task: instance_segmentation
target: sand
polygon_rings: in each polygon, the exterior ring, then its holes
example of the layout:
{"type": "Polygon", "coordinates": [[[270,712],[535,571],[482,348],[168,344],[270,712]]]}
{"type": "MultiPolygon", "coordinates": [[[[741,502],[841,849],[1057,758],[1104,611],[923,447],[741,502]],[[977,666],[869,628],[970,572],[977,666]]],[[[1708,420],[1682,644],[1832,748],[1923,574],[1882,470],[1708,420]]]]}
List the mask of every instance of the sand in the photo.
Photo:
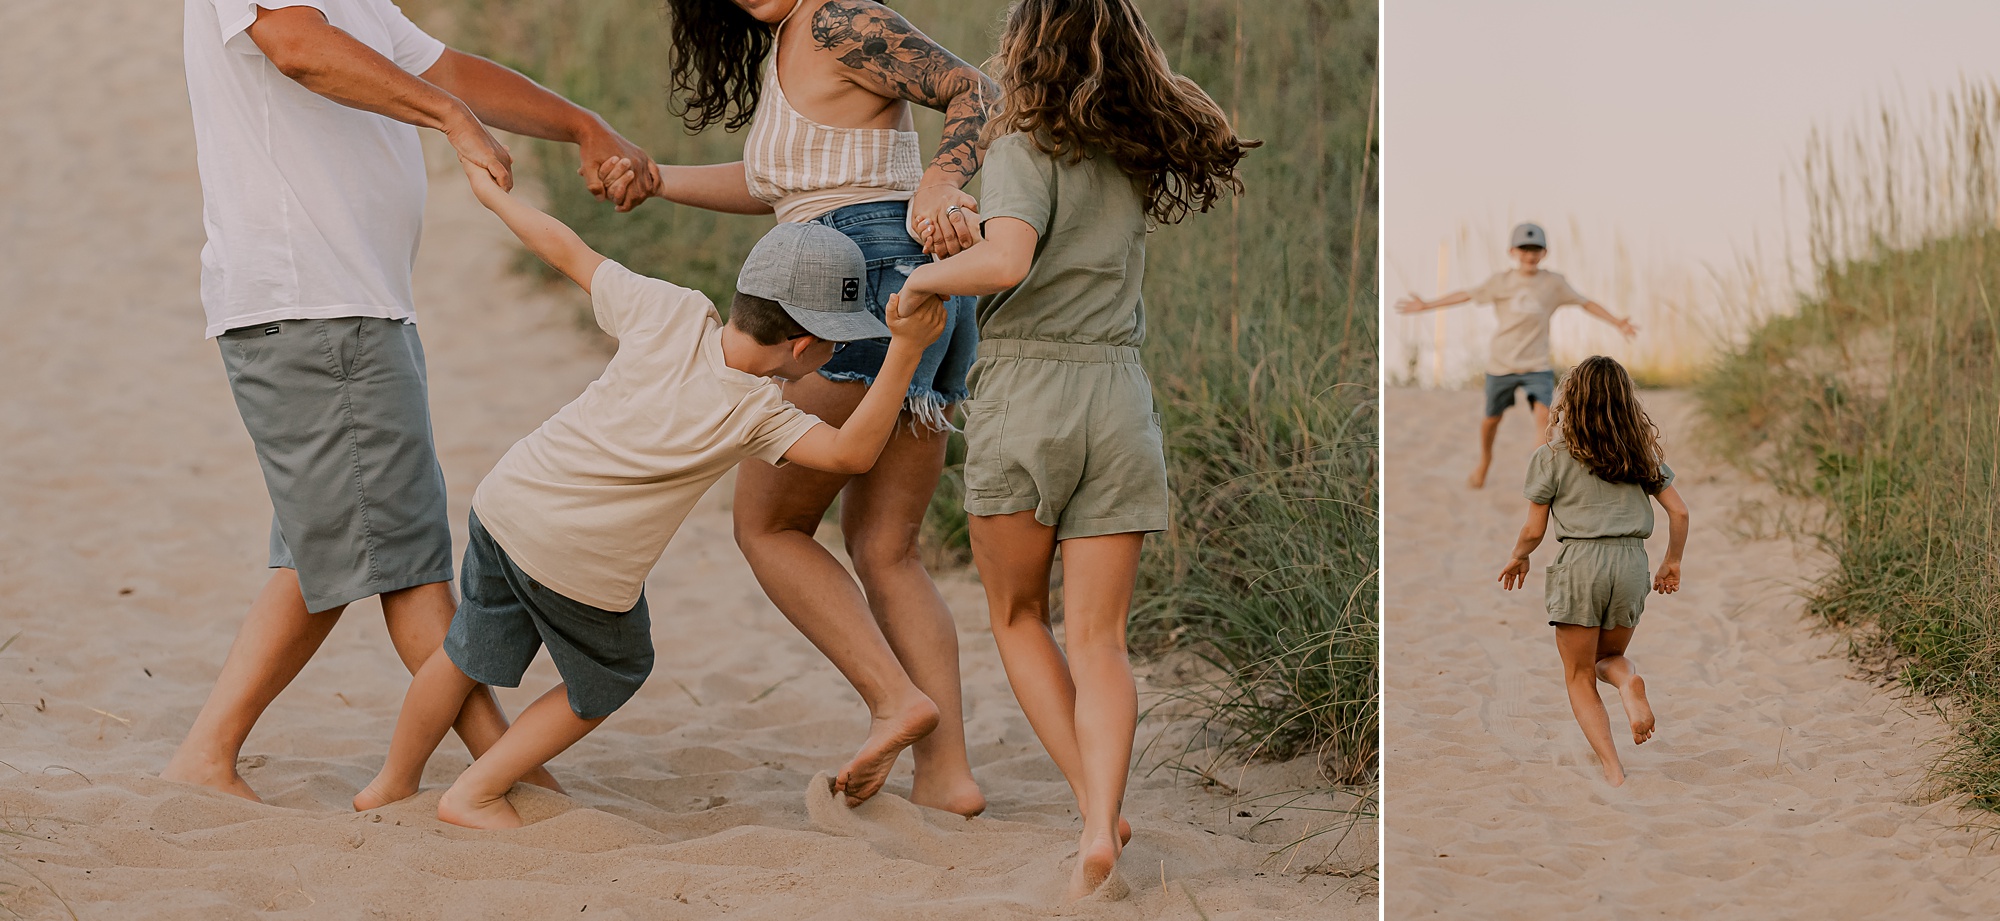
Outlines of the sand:
{"type": "MultiPolygon", "coordinates": [[[[431,814],[439,788],[467,763],[462,747],[448,739],[416,799],[360,815],[346,801],[377,770],[408,678],[391,652],[376,604],[356,604],[250,738],[241,768],[268,806],[156,779],[201,704],[253,593],[261,583],[268,500],[197,303],[200,198],[180,55],[179,3],[15,0],[0,5],[0,221],[0,394],[0,643],[0,791],[0,906],[25,918],[468,918],[1035,918],[1373,918],[1375,835],[1365,828],[1339,847],[1272,855],[1326,814],[1292,810],[1252,831],[1269,810],[1247,798],[1311,782],[1308,765],[1275,765],[1232,776],[1242,793],[1221,796],[1141,765],[1126,813],[1139,830],[1124,862],[1130,898],[1061,908],[1057,899],[1078,829],[1067,793],[1006,688],[976,583],[962,572],[943,581],[960,626],[974,768],[993,807],[971,822],[908,804],[908,758],[883,795],[855,812],[809,795],[815,774],[839,768],[866,730],[859,699],[762,596],[730,538],[726,482],[691,517],[649,583],[660,663],[636,701],[551,766],[575,798],[525,791],[515,800],[531,826],[483,833],[440,824],[431,814]]],[[[459,529],[474,485],[501,453],[595,377],[608,353],[578,326],[578,295],[534,286],[507,271],[517,249],[433,147],[433,187],[417,290],[430,364],[436,432],[459,529]]],[[[545,657],[503,701],[513,712],[556,679],[545,657]]],[[[1164,730],[1149,720],[1142,744],[1164,730]]]]}
{"type": "MultiPolygon", "coordinates": [[[[1694,524],[1679,595],[1652,597],[1631,648],[1660,721],[1655,739],[1636,749],[1620,736],[1627,785],[1610,788],[1569,711],[1552,633],[1542,610],[1541,569],[1555,556],[1552,543],[1537,552],[1529,586],[1510,595],[1494,584],[1525,515],[1520,486],[1533,442],[1531,419],[1517,410],[1503,424],[1488,489],[1471,494],[1463,483],[1476,456],[1477,394],[1396,390],[1387,399],[1386,809],[1387,843],[1383,883],[1390,918],[1989,918],[2000,914],[2000,853],[1978,832],[1955,828],[1976,815],[1922,796],[1922,770],[1946,729],[1923,705],[1854,675],[1841,642],[1806,621],[1797,590],[1826,564],[1780,539],[1752,539],[1756,508],[1774,502],[1769,490],[1693,448],[1691,399],[1671,391],[1643,396],[1661,428],[1694,524]]],[[[1616,690],[1600,683],[1617,734],[1625,728],[1616,690]]],[[[1664,516],[1648,551],[1657,564],[1667,539],[1664,516]]]]}

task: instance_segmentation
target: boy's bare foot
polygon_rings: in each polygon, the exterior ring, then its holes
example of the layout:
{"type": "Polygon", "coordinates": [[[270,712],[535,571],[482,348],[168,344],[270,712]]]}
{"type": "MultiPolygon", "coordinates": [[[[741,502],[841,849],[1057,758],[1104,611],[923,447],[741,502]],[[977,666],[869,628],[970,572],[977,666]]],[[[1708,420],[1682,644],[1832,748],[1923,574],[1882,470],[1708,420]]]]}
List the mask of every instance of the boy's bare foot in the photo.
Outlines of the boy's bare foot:
{"type": "Polygon", "coordinates": [[[503,793],[483,800],[463,792],[455,785],[441,796],[436,814],[441,821],[470,828],[487,829],[519,828],[524,824],[503,793]]]}
{"type": "Polygon", "coordinates": [[[1653,734],[1655,726],[1655,717],[1646,696],[1644,679],[1635,673],[1627,684],[1619,688],[1621,699],[1629,720],[1635,744],[1642,744],[1649,740],[1653,734]]]}
{"type": "Polygon", "coordinates": [[[919,693],[891,716],[872,718],[869,736],[852,760],[835,776],[833,790],[845,794],[848,807],[857,806],[880,791],[900,753],[933,730],[939,721],[938,707],[919,693]]]}
{"type": "Polygon", "coordinates": [[[913,783],[910,801],[916,804],[953,813],[970,818],[983,812],[987,803],[975,780],[968,774],[943,781],[937,781],[927,774],[919,772],[913,783]]]}
{"type": "Polygon", "coordinates": [[[361,812],[381,807],[415,795],[417,788],[413,786],[406,788],[394,787],[378,775],[363,790],[356,794],[352,801],[354,811],[361,812]]]}
{"type": "Polygon", "coordinates": [[[1468,477],[1467,484],[1469,488],[1477,490],[1483,488],[1487,477],[1488,469],[1484,464],[1475,468],[1471,475],[1468,477]]]}
{"type": "Polygon", "coordinates": [[[1097,891],[1111,876],[1122,848],[1112,835],[1094,835],[1087,829],[1080,842],[1078,858],[1066,896],[1070,900],[1082,899],[1097,891]]]}
{"type": "Polygon", "coordinates": [[[255,802],[262,802],[261,798],[251,789],[236,770],[233,759],[226,763],[203,759],[178,751],[160,775],[163,780],[198,785],[255,802]]]}

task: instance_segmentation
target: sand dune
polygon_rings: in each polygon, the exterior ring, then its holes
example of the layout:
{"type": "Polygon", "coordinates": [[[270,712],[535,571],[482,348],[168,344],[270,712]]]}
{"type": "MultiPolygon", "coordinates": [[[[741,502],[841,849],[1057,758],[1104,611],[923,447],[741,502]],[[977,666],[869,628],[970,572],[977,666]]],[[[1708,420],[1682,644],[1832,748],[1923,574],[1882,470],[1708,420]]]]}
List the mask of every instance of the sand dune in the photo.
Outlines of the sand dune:
{"type": "MultiPolygon", "coordinates": [[[[1400,390],[1387,399],[1387,795],[1386,902],[1389,918],[1451,917],[1886,918],[1994,917],[2000,910],[2000,854],[1977,833],[1954,827],[1972,815],[1919,797],[1922,769],[1944,727],[1916,704],[1852,676],[1837,638],[1812,631],[1794,590],[1824,565],[1782,541],[1749,539],[1738,511],[1770,498],[1767,490],[1693,450],[1691,402],[1677,393],[1647,393],[1695,520],[1680,594],[1652,598],[1631,649],[1661,723],[1655,739],[1638,749],[1619,739],[1628,783],[1609,788],[1569,711],[1552,636],[1541,609],[1540,573],[1555,551],[1544,546],[1527,589],[1508,595],[1494,583],[1526,511],[1519,486],[1532,445],[1531,425],[1517,412],[1503,429],[1489,489],[1474,495],[1462,485],[1476,451],[1477,395],[1400,390]]],[[[1656,562],[1665,545],[1664,525],[1648,547],[1656,562]]],[[[1608,706],[1618,714],[1617,691],[1601,685],[1608,706]]]]}
{"type": "MultiPolygon", "coordinates": [[[[692,516],[650,582],[660,663],[642,696],[552,766],[575,798],[526,789],[516,799],[530,827],[496,834],[444,826],[431,816],[439,787],[467,764],[463,749],[448,740],[415,799],[360,815],[345,804],[378,767],[406,681],[373,604],[357,604],[249,740],[243,770],[270,804],[256,805],[155,778],[197,711],[262,573],[268,502],[197,303],[200,202],[179,50],[178,3],[15,0],[0,6],[0,222],[0,643],[0,744],[0,906],[29,917],[193,919],[253,917],[508,918],[588,917],[947,918],[1361,918],[1375,915],[1372,883],[1300,871],[1269,855],[1317,814],[1297,812],[1250,832],[1265,810],[1242,799],[1306,781],[1302,764],[1252,770],[1235,799],[1176,783],[1167,771],[1136,779],[1128,813],[1139,831],[1126,860],[1130,899],[1060,908],[1053,901],[1078,829],[1064,788],[1005,687],[976,584],[961,573],[943,586],[961,624],[974,768],[993,804],[989,817],[968,821],[908,804],[907,759],[884,796],[853,812],[807,793],[816,773],[838,768],[865,731],[859,699],[762,596],[730,538],[724,486],[692,516]]],[[[438,437],[458,528],[473,486],[510,443],[579,391],[603,367],[603,344],[578,330],[574,295],[536,288],[507,273],[512,241],[438,158],[418,284],[438,437]]],[[[1374,835],[1358,834],[1327,860],[1365,870],[1374,864],[1374,835]]],[[[545,658],[504,702],[515,710],[556,679],[545,658]]]]}

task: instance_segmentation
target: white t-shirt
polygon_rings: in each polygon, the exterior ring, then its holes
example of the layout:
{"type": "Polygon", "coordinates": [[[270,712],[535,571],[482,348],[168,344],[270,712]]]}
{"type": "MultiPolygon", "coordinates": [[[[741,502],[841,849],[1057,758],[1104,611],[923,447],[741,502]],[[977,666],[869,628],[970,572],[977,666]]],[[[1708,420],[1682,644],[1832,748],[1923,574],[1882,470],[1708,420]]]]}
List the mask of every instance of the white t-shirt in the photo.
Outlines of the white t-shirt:
{"type": "Polygon", "coordinates": [[[185,0],[184,61],[194,120],[207,242],[202,252],[201,292],[210,338],[229,329],[277,320],[366,316],[413,320],[412,269],[421,229],[426,179],[417,130],[408,124],[340,104],[312,92],[278,71],[247,34],[257,10],[306,5],[320,10],[331,23],[415,75],[430,69],[446,47],[420,30],[389,0],[185,0]]]}
{"type": "Polygon", "coordinates": [[[712,304],[699,292],[640,275],[608,259],[594,273],[591,284],[594,318],[618,342],[618,348],[599,380],[508,451],[478,487],[472,503],[477,516],[514,563],[540,583],[569,598],[607,611],[627,611],[638,601],[645,580],[684,518],[713,483],[746,457],[782,465],[784,454],[820,420],[786,402],[778,382],[726,366],[720,340],[721,322],[712,304]]]}
{"type": "Polygon", "coordinates": [[[1496,377],[1550,370],[1550,323],[1555,310],[1564,305],[1584,303],[1587,299],[1573,289],[1561,274],[1541,269],[1532,275],[1524,275],[1516,270],[1502,270],[1467,292],[1473,301],[1493,303],[1498,327],[1493,336],[1487,373],[1496,377]]]}

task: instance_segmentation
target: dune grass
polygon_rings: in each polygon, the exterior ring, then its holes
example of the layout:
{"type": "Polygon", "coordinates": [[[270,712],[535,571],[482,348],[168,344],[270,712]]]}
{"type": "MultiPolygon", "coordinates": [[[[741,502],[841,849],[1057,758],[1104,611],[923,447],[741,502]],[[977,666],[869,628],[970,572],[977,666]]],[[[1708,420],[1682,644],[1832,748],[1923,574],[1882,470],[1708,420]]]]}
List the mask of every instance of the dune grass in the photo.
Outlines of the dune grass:
{"type": "Polygon", "coordinates": [[[1956,729],[1947,751],[1932,767],[1935,793],[1964,795],[1977,807],[2000,812],[2000,507],[2000,250],[1994,141],[2000,138],[2000,95],[1991,84],[1969,84],[1924,106],[1888,106],[1852,132],[1814,136],[1805,165],[1815,289],[1801,298],[1796,314],[1771,320],[1723,360],[1698,390],[1719,437],[1753,450],[1739,452],[1788,493],[1813,500],[1825,515],[1804,530],[1828,548],[1836,565],[1809,593],[1811,612],[1848,632],[1853,652],[1939,704],[1956,729]]]}
{"type": "MultiPolygon", "coordinates": [[[[1148,543],[1135,622],[1135,644],[1145,652],[1195,648],[1225,677],[1189,696],[1213,732],[1206,739],[1244,756],[1317,755],[1329,781],[1348,784],[1372,781],[1376,762],[1376,212],[1370,148],[1374,145],[1375,5],[1352,0],[1140,0],[1172,60],[1235,114],[1241,133],[1267,141],[1244,165],[1247,195],[1149,239],[1147,356],[1167,434],[1175,504],[1172,528],[1148,543]]],[[[665,25],[651,0],[405,0],[413,15],[466,48],[505,61],[594,109],[664,162],[718,162],[740,158],[742,136],[715,131],[689,137],[666,102],[665,25]]],[[[698,288],[726,305],[739,259],[769,225],[769,218],[723,216],[651,202],[632,215],[617,215],[582,192],[569,152],[544,144],[533,161],[553,212],[614,259],[698,288]]],[[[893,5],[938,41],[977,64],[992,49],[1005,8],[1003,0],[896,0],[893,5]]],[[[949,468],[932,504],[926,535],[935,561],[965,560],[960,441],[953,442],[949,468]]],[[[934,140],[941,116],[922,110],[918,128],[934,140]]]]}

